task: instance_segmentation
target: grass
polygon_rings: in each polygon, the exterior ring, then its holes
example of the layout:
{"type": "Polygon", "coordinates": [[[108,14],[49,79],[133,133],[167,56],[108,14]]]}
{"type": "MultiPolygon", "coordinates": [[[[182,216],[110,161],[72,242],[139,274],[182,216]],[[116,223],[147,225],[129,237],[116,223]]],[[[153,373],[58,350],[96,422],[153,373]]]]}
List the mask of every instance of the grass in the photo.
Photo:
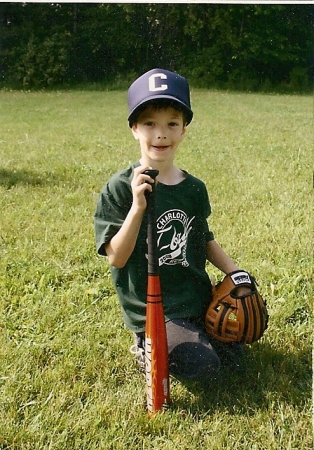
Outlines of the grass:
{"type": "MultiPolygon", "coordinates": [[[[265,450],[312,449],[311,349],[312,345],[312,249],[313,193],[312,164],[313,136],[312,97],[306,96],[262,95],[193,90],[192,97],[195,118],[178,153],[177,164],[206,181],[213,211],[210,223],[218,241],[236,262],[253,273],[259,282],[261,292],[268,302],[270,317],[269,329],[261,340],[246,348],[244,368],[238,372],[222,369],[219,379],[208,386],[185,384],[171,378],[172,408],[165,414],[149,419],[143,407],[145,383],[128,351],[132,337],[124,326],[106,260],[96,256],[94,243],[93,216],[98,193],[110,175],[138,158],[138,148],[126,124],[127,109],[125,92],[70,92],[36,93],[0,91],[0,201],[2,214],[0,226],[0,450],[81,450],[160,449],[265,450]]],[[[220,273],[208,265],[208,271],[220,278],[220,273]]]]}

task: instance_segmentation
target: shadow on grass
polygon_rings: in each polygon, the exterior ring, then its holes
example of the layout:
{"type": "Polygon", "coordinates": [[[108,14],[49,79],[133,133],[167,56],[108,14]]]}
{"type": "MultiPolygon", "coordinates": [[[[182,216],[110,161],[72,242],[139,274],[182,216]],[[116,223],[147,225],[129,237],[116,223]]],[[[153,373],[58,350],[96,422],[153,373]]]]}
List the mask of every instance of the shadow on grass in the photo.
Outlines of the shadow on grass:
{"type": "Polygon", "coordinates": [[[59,176],[56,176],[53,172],[38,173],[34,171],[24,170],[9,170],[0,168],[0,186],[3,186],[8,189],[18,185],[41,186],[53,185],[59,180],[59,176]]]}
{"type": "Polygon", "coordinates": [[[312,370],[311,365],[311,349],[294,354],[287,350],[283,353],[278,352],[266,343],[259,343],[251,348],[247,348],[240,367],[222,367],[218,375],[218,379],[206,384],[188,382],[180,380],[188,392],[186,396],[181,395],[176,398],[172,407],[184,413],[195,415],[211,414],[220,410],[229,414],[236,414],[243,413],[247,415],[254,414],[259,409],[267,409],[268,405],[276,399],[294,407],[303,406],[311,397],[312,370]]]}

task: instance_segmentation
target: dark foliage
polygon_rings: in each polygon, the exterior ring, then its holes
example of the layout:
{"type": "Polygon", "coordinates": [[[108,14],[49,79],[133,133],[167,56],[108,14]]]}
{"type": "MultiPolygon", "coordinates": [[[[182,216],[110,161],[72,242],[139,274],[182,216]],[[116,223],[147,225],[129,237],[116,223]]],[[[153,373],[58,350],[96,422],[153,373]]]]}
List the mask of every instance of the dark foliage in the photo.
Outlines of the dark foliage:
{"type": "Polygon", "coordinates": [[[180,72],[191,80],[195,86],[258,90],[285,88],[292,91],[306,91],[310,89],[313,65],[313,7],[306,4],[283,5],[241,4],[198,4],[102,3],[0,3],[0,85],[6,87],[17,87],[26,89],[51,87],[81,83],[109,83],[126,78],[130,74],[136,76],[153,67],[161,67],[180,72]]]}

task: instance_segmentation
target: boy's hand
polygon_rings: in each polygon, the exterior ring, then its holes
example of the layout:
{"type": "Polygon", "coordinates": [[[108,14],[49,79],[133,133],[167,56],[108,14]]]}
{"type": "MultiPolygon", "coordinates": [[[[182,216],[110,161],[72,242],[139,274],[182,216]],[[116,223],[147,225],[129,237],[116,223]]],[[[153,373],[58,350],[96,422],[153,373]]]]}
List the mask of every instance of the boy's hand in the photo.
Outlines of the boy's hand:
{"type": "Polygon", "coordinates": [[[268,315],[266,303],[258,292],[256,280],[247,272],[242,270],[237,270],[226,275],[222,281],[214,286],[212,297],[205,316],[205,327],[208,333],[216,339],[224,343],[237,342],[247,344],[259,340],[267,328],[268,322],[268,315]]]}
{"type": "Polygon", "coordinates": [[[247,287],[240,287],[236,288],[234,292],[236,296],[240,297],[244,297],[249,295],[251,293],[251,289],[247,287]]]}
{"type": "Polygon", "coordinates": [[[134,169],[134,173],[131,185],[133,196],[133,208],[134,208],[140,211],[144,211],[146,209],[147,205],[145,194],[146,191],[152,192],[152,188],[151,184],[154,184],[154,179],[148,175],[143,173],[146,170],[151,169],[151,167],[139,166],[134,169]]]}

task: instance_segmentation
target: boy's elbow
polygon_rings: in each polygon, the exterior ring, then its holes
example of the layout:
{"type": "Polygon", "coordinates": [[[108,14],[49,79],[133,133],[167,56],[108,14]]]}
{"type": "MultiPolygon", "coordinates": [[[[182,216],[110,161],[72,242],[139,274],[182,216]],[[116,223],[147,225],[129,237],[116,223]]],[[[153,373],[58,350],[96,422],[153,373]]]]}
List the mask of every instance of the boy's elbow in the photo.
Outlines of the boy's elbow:
{"type": "Polygon", "coordinates": [[[113,248],[111,242],[109,241],[105,246],[105,251],[108,258],[108,261],[110,265],[118,269],[122,269],[126,265],[128,258],[126,258],[125,252],[118,251],[113,248]]]}
{"type": "Polygon", "coordinates": [[[123,269],[121,268],[125,267],[126,262],[117,260],[118,259],[112,258],[113,259],[109,258],[108,257],[109,261],[109,264],[117,269],[123,269]]]}
{"type": "Polygon", "coordinates": [[[117,255],[111,254],[113,255],[108,255],[108,260],[110,265],[118,269],[123,269],[121,268],[125,267],[127,261],[123,258],[115,256],[117,255]]]}

